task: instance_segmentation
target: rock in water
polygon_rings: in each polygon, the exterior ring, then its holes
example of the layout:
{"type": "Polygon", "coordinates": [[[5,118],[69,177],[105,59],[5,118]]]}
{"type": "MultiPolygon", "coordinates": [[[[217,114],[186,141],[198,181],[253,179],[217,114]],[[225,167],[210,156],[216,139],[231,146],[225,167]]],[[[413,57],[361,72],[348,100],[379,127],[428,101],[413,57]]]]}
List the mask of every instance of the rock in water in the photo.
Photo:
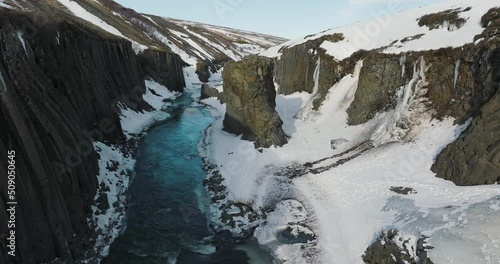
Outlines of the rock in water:
{"type": "Polygon", "coordinates": [[[276,104],[275,102],[276,92],[273,80],[273,71],[274,65],[271,59],[266,58],[255,55],[251,55],[238,62],[234,62],[227,64],[223,72],[224,88],[224,96],[227,106],[227,111],[224,120],[224,129],[229,132],[239,135],[243,135],[243,139],[256,140],[256,146],[267,147],[274,145],[281,146],[287,143],[287,138],[282,128],[282,121],[277,113],[275,109],[276,104]]]}

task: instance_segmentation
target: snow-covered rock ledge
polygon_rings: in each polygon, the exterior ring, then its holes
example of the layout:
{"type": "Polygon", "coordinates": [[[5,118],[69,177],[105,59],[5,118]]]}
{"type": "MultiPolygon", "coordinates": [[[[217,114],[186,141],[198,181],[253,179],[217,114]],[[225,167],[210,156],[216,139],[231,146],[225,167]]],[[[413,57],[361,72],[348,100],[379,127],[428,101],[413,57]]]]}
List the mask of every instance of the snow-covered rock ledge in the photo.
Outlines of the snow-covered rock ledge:
{"type": "Polygon", "coordinates": [[[93,214],[92,219],[88,219],[90,225],[96,226],[97,232],[97,236],[95,244],[95,252],[98,255],[87,261],[99,261],[108,255],[110,246],[120,233],[126,226],[125,220],[127,203],[127,190],[133,176],[133,172],[135,164],[135,159],[134,154],[139,144],[139,140],[144,134],[144,132],[156,123],[166,119],[171,116],[166,112],[166,108],[171,105],[170,101],[174,100],[181,93],[169,91],[166,87],[154,81],[146,79],[145,83],[146,91],[142,98],[153,108],[148,111],[142,111],[138,112],[128,108],[118,105],[122,129],[127,139],[122,143],[114,145],[96,141],[92,143],[99,156],[99,165],[100,171],[98,176],[99,186],[97,193],[95,197],[96,203],[92,208],[93,214]]]}

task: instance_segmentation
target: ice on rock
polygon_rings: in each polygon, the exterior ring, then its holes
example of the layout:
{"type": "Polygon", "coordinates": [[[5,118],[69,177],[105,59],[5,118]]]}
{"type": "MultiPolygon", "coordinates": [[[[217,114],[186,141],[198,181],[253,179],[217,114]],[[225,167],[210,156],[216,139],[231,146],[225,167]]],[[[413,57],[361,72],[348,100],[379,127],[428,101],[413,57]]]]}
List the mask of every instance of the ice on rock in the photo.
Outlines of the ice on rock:
{"type": "Polygon", "coordinates": [[[375,130],[371,138],[375,145],[381,145],[394,140],[400,140],[404,138],[409,130],[412,122],[411,118],[413,107],[417,108],[419,106],[413,105],[419,103],[418,98],[422,89],[424,89],[427,85],[425,74],[426,65],[423,57],[421,57],[414,66],[413,78],[405,85],[398,90],[396,94],[396,105],[395,109],[383,114],[382,121],[375,130]]]}

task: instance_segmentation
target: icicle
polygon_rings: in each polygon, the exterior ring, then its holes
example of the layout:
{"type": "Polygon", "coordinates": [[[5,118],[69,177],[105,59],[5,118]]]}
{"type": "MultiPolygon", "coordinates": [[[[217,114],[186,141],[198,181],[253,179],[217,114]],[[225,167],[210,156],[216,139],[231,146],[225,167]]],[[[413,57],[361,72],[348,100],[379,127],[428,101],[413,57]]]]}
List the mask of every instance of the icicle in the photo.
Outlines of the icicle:
{"type": "Polygon", "coordinates": [[[355,64],[355,68],[354,71],[353,76],[355,79],[359,79],[360,73],[363,66],[364,61],[363,60],[359,60],[361,61],[358,61],[356,65],[355,64]]]}
{"type": "Polygon", "coordinates": [[[1,70],[0,73],[0,88],[1,88],[0,90],[3,91],[7,91],[7,86],[2,75],[1,70]]]}
{"type": "Polygon", "coordinates": [[[320,70],[321,60],[319,57],[316,63],[316,67],[313,75],[314,83],[313,91],[311,97],[305,106],[296,114],[295,118],[304,120],[303,119],[307,118],[308,113],[310,112],[313,107],[313,102],[317,99],[318,95],[319,86],[320,70]]]}
{"type": "Polygon", "coordinates": [[[25,51],[26,55],[28,55],[28,54],[25,41],[24,42],[23,36],[21,31],[18,31],[17,34],[17,36],[21,43],[25,51]]]}
{"type": "Polygon", "coordinates": [[[314,73],[314,82],[313,95],[317,94],[317,93],[319,89],[319,84],[320,72],[321,58],[318,58],[318,59],[316,63],[316,67],[314,73]]]}
{"type": "Polygon", "coordinates": [[[459,61],[458,59],[455,64],[454,80],[453,83],[453,88],[456,92],[456,88],[459,75],[459,70],[461,63],[460,59],[459,61]]]}
{"type": "Polygon", "coordinates": [[[402,68],[401,71],[402,73],[401,77],[404,78],[405,72],[406,55],[407,54],[403,54],[400,59],[400,64],[402,68]]]}

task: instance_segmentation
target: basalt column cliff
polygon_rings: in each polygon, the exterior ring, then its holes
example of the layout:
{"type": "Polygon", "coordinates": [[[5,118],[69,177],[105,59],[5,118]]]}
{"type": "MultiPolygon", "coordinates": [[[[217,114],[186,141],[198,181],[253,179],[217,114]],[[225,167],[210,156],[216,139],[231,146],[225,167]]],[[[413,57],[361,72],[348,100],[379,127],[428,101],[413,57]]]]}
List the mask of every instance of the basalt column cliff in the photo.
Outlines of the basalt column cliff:
{"type": "MultiPolygon", "coordinates": [[[[7,191],[7,150],[15,150],[17,174],[16,196],[17,200],[16,225],[17,248],[15,254],[17,263],[35,263],[46,262],[59,258],[73,262],[92,257],[95,232],[92,222],[91,210],[98,186],[96,176],[99,171],[97,161],[98,157],[92,145],[92,141],[123,142],[124,138],[118,114],[117,104],[139,111],[146,110],[151,106],[141,100],[145,91],[144,83],[145,77],[154,78],[174,90],[182,91],[184,84],[182,69],[184,62],[175,54],[158,50],[148,51],[141,55],[136,55],[129,41],[85,28],[73,22],[47,18],[43,26],[37,25],[35,17],[8,11],[0,16],[0,125],[0,187],[0,233],[6,238],[8,214],[5,207],[9,198],[7,191]]],[[[0,251],[3,258],[8,250],[2,238],[0,251]]]]}

